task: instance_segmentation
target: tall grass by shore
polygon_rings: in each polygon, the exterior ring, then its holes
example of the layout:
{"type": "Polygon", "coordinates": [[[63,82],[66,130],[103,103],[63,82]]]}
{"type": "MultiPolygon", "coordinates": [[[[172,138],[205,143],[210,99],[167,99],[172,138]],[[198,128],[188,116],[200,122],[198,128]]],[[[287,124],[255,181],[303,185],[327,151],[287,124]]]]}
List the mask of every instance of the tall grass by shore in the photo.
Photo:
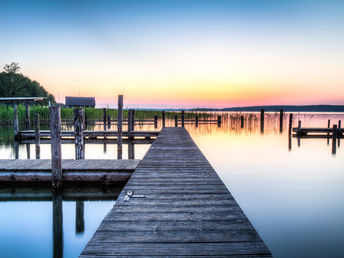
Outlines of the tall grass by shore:
{"type": "MultiPolygon", "coordinates": [[[[34,105],[30,107],[30,119],[32,122],[35,113],[40,114],[40,121],[49,121],[49,107],[43,106],[34,105]]],[[[0,123],[9,123],[13,122],[14,117],[13,112],[13,106],[0,105],[0,123]]],[[[153,119],[155,115],[159,118],[161,118],[162,111],[148,110],[143,110],[135,110],[135,119],[153,119]]],[[[87,120],[103,120],[103,109],[99,108],[85,107],[85,113],[87,120]]],[[[72,120],[74,113],[74,108],[61,107],[61,120],[72,120]]],[[[198,115],[200,119],[205,119],[211,117],[211,114],[204,112],[185,112],[185,119],[195,119],[196,115],[198,115]]],[[[21,123],[25,121],[25,105],[18,105],[18,119],[21,123]]],[[[107,115],[111,117],[111,120],[117,120],[117,109],[107,109],[107,115]]],[[[174,119],[175,115],[180,116],[180,112],[174,111],[166,111],[165,116],[168,119],[174,119]]],[[[123,116],[125,120],[128,115],[128,110],[123,110],[123,116]]]]}

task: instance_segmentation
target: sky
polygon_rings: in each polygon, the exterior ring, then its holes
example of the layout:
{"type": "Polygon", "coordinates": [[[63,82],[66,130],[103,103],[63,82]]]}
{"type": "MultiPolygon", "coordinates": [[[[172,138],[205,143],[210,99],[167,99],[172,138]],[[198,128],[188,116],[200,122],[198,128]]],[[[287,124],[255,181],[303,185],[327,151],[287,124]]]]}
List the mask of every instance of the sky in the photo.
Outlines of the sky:
{"type": "Polygon", "coordinates": [[[97,1],[81,0],[37,1],[0,0],[0,66],[13,62],[19,62],[21,73],[37,81],[56,97],[58,101],[64,102],[65,96],[95,96],[98,105],[112,105],[117,103],[117,94],[123,94],[126,107],[176,108],[185,107],[226,107],[256,105],[344,104],[344,1],[340,0],[269,0],[197,0],[123,1],[107,0],[97,1]]]}

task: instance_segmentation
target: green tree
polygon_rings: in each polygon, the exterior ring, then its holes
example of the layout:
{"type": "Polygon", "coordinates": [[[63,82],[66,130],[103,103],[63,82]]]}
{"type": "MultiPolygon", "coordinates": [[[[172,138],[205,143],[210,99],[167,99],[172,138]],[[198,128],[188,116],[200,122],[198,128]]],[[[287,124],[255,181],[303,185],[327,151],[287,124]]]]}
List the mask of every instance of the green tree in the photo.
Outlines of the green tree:
{"type": "Polygon", "coordinates": [[[50,100],[52,103],[56,103],[53,95],[48,93],[37,81],[33,81],[29,78],[23,75],[24,74],[17,73],[20,68],[18,63],[13,63],[4,66],[5,72],[0,72],[0,97],[48,97],[43,102],[46,106],[50,100]]]}

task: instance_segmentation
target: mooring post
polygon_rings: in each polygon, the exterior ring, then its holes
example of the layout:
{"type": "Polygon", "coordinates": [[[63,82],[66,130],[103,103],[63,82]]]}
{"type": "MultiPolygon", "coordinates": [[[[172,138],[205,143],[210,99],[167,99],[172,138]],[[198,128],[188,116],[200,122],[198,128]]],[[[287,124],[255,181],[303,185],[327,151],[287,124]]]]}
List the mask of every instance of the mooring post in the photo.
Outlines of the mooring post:
{"type": "Polygon", "coordinates": [[[162,111],[162,126],[164,129],[165,125],[165,111],[162,111]]]}
{"type": "Polygon", "coordinates": [[[291,150],[292,148],[292,129],[293,119],[293,115],[291,112],[289,115],[289,119],[288,134],[288,149],[291,150]]]}
{"type": "Polygon", "coordinates": [[[108,114],[107,119],[108,129],[111,129],[111,116],[109,115],[108,114]]]}
{"type": "Polygon", "coordinates": [[[198,115],[196,115],[195,120],[195,126],[198,127],[199,119],[198,115]]]}
{"type": "Polygon", "coordinates": [[[63,256],[63,219],[62,200],[62,194],[60,190],[58,189],[53,189],[53,258],[62,258],[63,256]]]}
{"type": "Polygon", "coordinates": [[[158,120],[157,115],[154,115],[154,128],[157,128],[157,122],[158,120]]]}
{"type": "Polygon", "coordinates": [[[15,104],[13,108],[14,120],[14,136],[16,140],[18,137],[19,128],[18,115],[18,106],[16,105],[15,104]]]}
{"type": "Polygon", "coordinates": [[[106,120],[107,116],[106,112],[106,108],[103,108],[103,126],[105,132],[107,127],[106,126],[106,120]]]}
{"type": "Polygon", "coordinates": [[[175,115],[175,127],[178,127],[178,117],[179,116],[175,115]]]}
{"type": "Polygon", "coordinates": [[[336,155],[334,154],[336,154],[336,147],[337,131],[337,125],[335,124],[333,125],[332,136],[332,154],[336,155]]]}
{"type": "Polygon", "coordinates": [[[122,159],[122,129],[123,111],[123,95],[118,95],[118,114],[117,131],[117,157],[118,159],[122,159]]]}
{"type": "Polygon", "coordinates": [[[76,225],[76,232],[77,234],[85,232],[84,231],[85,226],[84,217],[84,202],[82,201],[76,201],[76,225]]]}
{"type": "Polygon", "coordinates": [[[25,129],[28,130],[30,129],[30,106],[27,104],[25,107],[25,129]]]}
{"type": "Polygon", "coordinates": [[[242,114],[240,118],[241,120],[241,128],[244,128],[244,117],[242,114]]]}
{"type": "Polygon", "coordinates": [[[128,140],[131,140],[132,138],[132,124],[133,120],[132,117],[133,113],[132,111],[134,110],[130,109],[128,111],[128,140]]]}
{"type": "Polygon", "coordinates": [[[221,119],[221,115],[218,115],[217,119],[218,117],[217,121],[218,125],[218,127],[221,127],[222,120],[221,119]]]}
{"type": "Polygon", "coordinates": [[[61,151],[61,119],[60,106],[49,107],[50,111],[50,123],[51,145],[51,153],[52,175],[52,186],[55,188],[61,187],[62,183],[62,163],[61,156],[62,158],[61,151]]]}
{"type": "Polygon", "coordinates": [[[284,112],[281,108],[280,113],[280,133],[284,132],[283,131],[283,124],[284,112]]]}
{"type": "Polygon", "coordinates": [[[135,129],[135,111],[136,110],[132,109],[132,124],[131,122],[132,127],[131,130],[134,131],[135,129]]]}
{"type": "Polygon", "coordinates": [[[341,132],[341,120],[339,120],[338,123],[338,135],[337,133],[338,141],[338,147],[340,147],[340,142],[342,133],[341,132]]]}
{"type": "Polygon", "coordinates": [[[75,160],[84,159],[85,155],[84,134],[83,136],[84,126],[83,128],[84,124],[83,117],[84,119],[83,110],[83,109],[76,108],[75,110],[74,108],[74,126],[75,146],[75,160]]]}
{"type": "Polygon", "coordinates": [[[35,134],[35,147],[36,159],[40,159],[40,115],[36,113],[34,116],[34,120],[35,134]]]}
{"type": "Polygon", "coordinates": [[[185,125],[184,121],[185,123],[185,117],[184,110],[181,111],[182,123],[182,127],[184,127],[184,123],[185,125]]]}
{"type": "MultiPolygon", "coordinates": [[[[327,139],[327,145],[329,145],[330,139],[329,140],[330,136],[330,134],[328,131],[327,136],[328,136],[327,139]]],[[[328,128],[327,126],[328,130],[330,127],[330,119],[328,119],[328,126],[327,124],[328,128]]]]}
{"type": "Polygon", "coordinates": [[[134,145],[133,140],[134,139],[129,139],[128,144],[128,159],[135,159],[134,145]]]}
{"type": "Polygon", "coordinates": [[[264,133],[264,116],[265,110],[263,109],[261,109],[260,120],[260,129],[261,133],[264,133]]]}

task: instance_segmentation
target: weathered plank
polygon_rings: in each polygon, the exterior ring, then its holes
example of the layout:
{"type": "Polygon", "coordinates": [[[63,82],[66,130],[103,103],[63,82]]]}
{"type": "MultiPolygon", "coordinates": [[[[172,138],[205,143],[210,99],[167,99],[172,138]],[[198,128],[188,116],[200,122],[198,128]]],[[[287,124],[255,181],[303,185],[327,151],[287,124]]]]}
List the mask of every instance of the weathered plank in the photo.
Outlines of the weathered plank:
{"type": "Polygon", "coordinates": [[[130,179],[120,194],[112,210],[108,213],[80,256],[85,258],[98,257],[143,256],[226,256],[271,256],[269,251],[247,218],[221,180],[184,128],[164,128],[134,172],[130,179]]]}

